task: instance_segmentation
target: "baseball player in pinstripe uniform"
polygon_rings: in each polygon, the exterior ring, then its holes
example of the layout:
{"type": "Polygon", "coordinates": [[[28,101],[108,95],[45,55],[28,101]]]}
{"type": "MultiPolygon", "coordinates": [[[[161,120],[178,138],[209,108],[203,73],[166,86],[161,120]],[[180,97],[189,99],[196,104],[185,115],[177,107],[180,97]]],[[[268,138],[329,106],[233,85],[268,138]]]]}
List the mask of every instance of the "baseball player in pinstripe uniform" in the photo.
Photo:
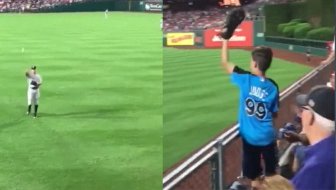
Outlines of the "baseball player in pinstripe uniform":
{"type": "Polygon", "coordinates": [[[25,75],[26,75],[28,87],[27,93],[28,107],[27,111],[27,115],[30,115],[31,111],[32,103],[34,106],[34,118],[38,117],[37,116],[38,106],[39,102],[38,102],[40,95],[40,87],[42,83],[42,79],[40,75],[38,73],[37,75],[36,66],[32,66],[30,70],[26,71],[25,75]]]}

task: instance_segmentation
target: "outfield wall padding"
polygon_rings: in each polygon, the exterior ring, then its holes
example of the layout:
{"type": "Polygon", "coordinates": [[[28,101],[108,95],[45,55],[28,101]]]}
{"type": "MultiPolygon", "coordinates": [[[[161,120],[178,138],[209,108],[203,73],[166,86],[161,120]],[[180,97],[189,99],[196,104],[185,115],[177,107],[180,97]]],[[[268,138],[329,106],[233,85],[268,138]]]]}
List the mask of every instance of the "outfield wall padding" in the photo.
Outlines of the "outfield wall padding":
{"type": "MultiPolygon", "coordinates": [[[[268,41],[266,40],[263,45],[268,46],[273,48],[286,50],[299,53],[306,53],[308,48],[307,48],[308,46],[298,45],[283,43],[276,42],[272,41],[268,41]]],[[[309,49],[311,55],[319,56],[323,57],[327,55],[328,53],[327,47],[321,48],[320,48],[309,46],[309,49]]],[[[327,46],[327,44],[325,41],[325,46],[327,46]]]]}
{"type": "Polygon", "coordinates": [[[265,43],[265,39],[264,34],[265,36],[264,30],[265,32],[264,25],[265,27],[264,20],[256,20],[258,21],[254,21],[253,28],[254,32],[253,37],[254,35],[253,45],[256,46],[264,45],[265,43]]]}
{"type": "Polygon", "coordinates": [[[89,12],[104,11],[107,9],[111,11],[144,11],[145,9],[145,5],[144,1],[138,0],[132,0],[130,1],[126,0],[115,0],[111,1],[96,1],[80,2],[69,4],[62,5],[38,10],[34,11],[36,12],[89,12]]]}
{"type": "MultiPolygon", "coordinates": [[[[310,40],[302,39],[286,38],[275,36],[265,36],[265,20],[264,19],[253,21],[252,29],[244,29],[249,30],[253,33],[251,42],[240,42],[243,43],[247,43],[242,46],[234,46],[237,47],[247,47],[264,45],[273,48],[287,50],[294,52],[301,53],[306,53],[309,46],[310,55],[321,56],[326,56],[328,52],[327,45],[328,42],[324,41],[310,40]]],[[[208,29],[206,30],[191,30],[190,32],[195,33],[195,41],[194,45],[186,47],[201,48],[220,48],[221,44],[218,42],[212,42],[213,45],[208,45],[210,44],[205,41],[213,38],[213,33],[211,37],[207,36],[207,31],[216,29],[208,29]]],[[[189,32],[187,31],[181,31],[177,30],[173,32],[164,32],[163,39],[163,47],[167,46],[167,41],[166,34],[170,33],[189,32]]]]}

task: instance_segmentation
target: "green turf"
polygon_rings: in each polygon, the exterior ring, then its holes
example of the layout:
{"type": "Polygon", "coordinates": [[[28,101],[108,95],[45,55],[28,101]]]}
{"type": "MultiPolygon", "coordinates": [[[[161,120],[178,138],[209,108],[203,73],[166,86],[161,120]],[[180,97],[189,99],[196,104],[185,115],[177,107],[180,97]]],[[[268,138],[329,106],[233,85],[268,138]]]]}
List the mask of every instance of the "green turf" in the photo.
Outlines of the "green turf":
{"type": "MultiPolygon", "coordinates": [[[[163,104],[164,137],[163,141],[164,151],[164,169],[169,167],[211,139],[226,127],[235,122],[237,118],[238,100],[238,89],[230,83],[229,76],[224,73],[220,65],[220,50],[182,50],[166,48],[163,52],[164,58],[164,78],[163,87],[164,91],[163,104]]],[[[279,85],[280,89],[285,88],[311,70],[311,68],[281,60],[275,58],[268,73],[269,77],[274,79],[279,85]]],[[[236,64],[248,70],[250,61],[250,53],[242,50],[230,50],[230,60],[236,64]]]]}
{"type": "Polygon", "coordinates": [[[0,190],[148,190],[161,189],[162,155],[162,38],[159,26],[161,14],[125,13],[111,13],[107,20],[103,13],[37,14],[0,14],[0,21],[0,77],[1,106],[0,123],[0,190]],[[40,103],[40,118],[36,119],[26,116],[26,81],[23,72],[32,65],[36,65],[43,79],[40,103]]]}

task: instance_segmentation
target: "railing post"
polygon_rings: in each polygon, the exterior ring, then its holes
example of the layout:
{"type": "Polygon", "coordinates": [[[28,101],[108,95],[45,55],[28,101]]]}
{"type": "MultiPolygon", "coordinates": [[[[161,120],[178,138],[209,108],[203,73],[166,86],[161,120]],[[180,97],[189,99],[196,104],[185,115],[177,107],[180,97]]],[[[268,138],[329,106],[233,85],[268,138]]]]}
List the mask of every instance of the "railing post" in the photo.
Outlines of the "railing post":
{"type": "Polygon", "coordinates": [[[219,170],[218,166],[218,162],[217,155],[215,155],[210,159],[211,169],[211,190],[218,190],[218,168],[219,170]]]}
{"type": "Polygon", "coordinates": [[[223,183],[224,185],[223,176],[223,156],[222,147],[223,139],[219,139],[217,142],[217,147],[218,157],[217,155],[218,161],[218,180],[219,188],[217,189],[222,190],[223,190],[223,183]]]}

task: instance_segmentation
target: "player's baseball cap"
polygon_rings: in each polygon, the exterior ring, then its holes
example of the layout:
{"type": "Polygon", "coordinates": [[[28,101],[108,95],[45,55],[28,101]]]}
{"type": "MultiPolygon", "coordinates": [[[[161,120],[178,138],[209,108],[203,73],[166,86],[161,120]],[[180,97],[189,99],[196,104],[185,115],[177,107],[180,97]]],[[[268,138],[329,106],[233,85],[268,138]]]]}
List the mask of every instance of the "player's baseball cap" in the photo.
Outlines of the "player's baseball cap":
{"type": "Polygon", "coordinates": [[[36,70],[36,66],[32,66],[31,68],[32,70],[36,70]]]}
{"type": "Polygon", "coordinates": [[[332,121],[335,121],[335,93],[334,89],[323,85],[319,85],[312,88],[308,94],[301,94],[296,97],[297,104],[300,106],[306,106],[310,107],[313,111],[325,118],[332,121]]]}

